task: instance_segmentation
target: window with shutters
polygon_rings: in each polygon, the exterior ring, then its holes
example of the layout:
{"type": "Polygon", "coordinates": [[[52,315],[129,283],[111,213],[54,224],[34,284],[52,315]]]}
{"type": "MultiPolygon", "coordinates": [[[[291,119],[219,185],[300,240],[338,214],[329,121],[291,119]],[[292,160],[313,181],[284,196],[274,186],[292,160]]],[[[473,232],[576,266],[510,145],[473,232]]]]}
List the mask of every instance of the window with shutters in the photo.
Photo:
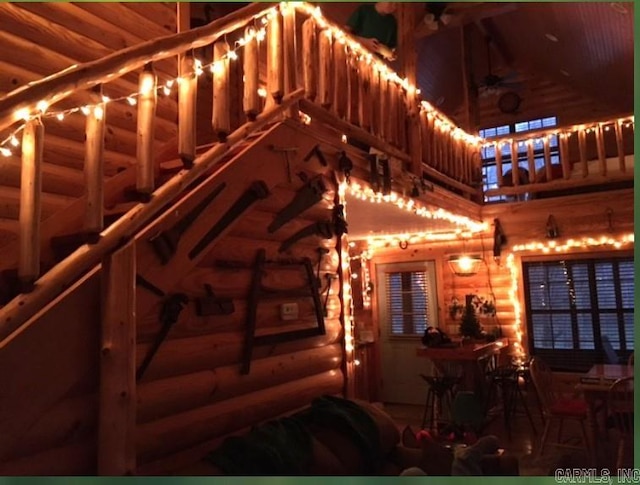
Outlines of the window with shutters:
{"type": "Polygon", "coordinates": [[[384,317],[386,321],[386,326],[390,336],[422,336],[428,326],[437,326],[437,301],[435,289],[435,265],[431,262],[427,262],[417,265],[409,266],[405,265],[388,265],[384,272],[384,317]]]}
{"type": "Polygon", "coordinates": [[[524,263],[523,267],[527,312],[527,318],[530,353],[546,360],[553,369],[575,371],[587,371],[594,363],[609,363],[613,360],[625,361],[634,348],[634,266],[632,257],[622,258],[566,260],[524,263]]]}

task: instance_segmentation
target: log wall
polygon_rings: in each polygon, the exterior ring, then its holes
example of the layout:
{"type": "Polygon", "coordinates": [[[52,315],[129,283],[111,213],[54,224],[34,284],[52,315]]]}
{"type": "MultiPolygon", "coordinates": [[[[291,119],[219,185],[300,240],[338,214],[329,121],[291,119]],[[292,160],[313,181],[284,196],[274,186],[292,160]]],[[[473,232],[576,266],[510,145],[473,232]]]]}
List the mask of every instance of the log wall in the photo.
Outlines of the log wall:
{"type": "MultiPolygon", "coordinates": [[[[4,3],[0,5],[0,23],[2,27],[2,47],[0,54],[0,98],[17,89],[75,65],[96,60],[114,52],[158,37],[175,33],[177,24],[175,4],[154,2],[142,4],[130,3],[58,3],[22,3],[4,3]]],[[[47,221],[72,205],[85,194],[84,162],[85,154],[85,115],[68,113],[62,122],[55,117],[43,118],[45,132],[42,171],[42,203],[41,220],[47,221]]],[[[136,107],[122,101],[107,104],[105,110],[106,125],[104,132],[104,179],[109,179],[136,162],[136,107]]],[[[5,257],[1,258],[0,269],[11,268],[16,255],[18,206],[20,183],[20,159],[19,154],[0,158],[0,246],[5,257]]],[[[159,97],[154,143],[157,147],[177,136],[177,105],[175,91],[172,95],[159,97]]],[[[137,91],[136,72],[104,85],[103,93],[111,100],[137,91]]],[[[55,105],[55,111],[92,103],[90,91],[77,91],[64,101],[55,105]]],[[[167,59],[154,66],[161,82],[177,76],[176,59],[167,59]]],[[[67,233],[79,230],[81,225],[67,226],[67,233]]],[[[0,140],[4,140],[11,131],[0,131],[0,140]]],[[[50,264],[52,259],[43,259],[43,263],[50,264]]]]}
{"type": "MultiPolygon", "coordinates": [[[[268,260],[309,258],[322,283],[340,268],[335,237],[328,239],[313,237],[303,239],[284,252],[279,252],[281,243],[306,225],[331,219],[337,189],[331,169],[314,162],[301,160],[313,144],[313,138],[298,135],[290,128],[275,128],[256,140],[254,148],[246,148],[231,167],[211,180],[238,186],[237,192],[216,200],[192,228],[204,231],[233,204],[236,195],[242,193],[247,164],[251,164],[253,176],[267,180],[271,194],[232,221],[227,231],[193,262],[177,254],[180,264],[166,272],[146,239],[174,222],[176,215],[184,215],[190,197],[201,197],[208,186],[204,184],[181,200],[152,226],[137,237],[137,274],[147,276],[168,293],[184,293],[190,299],[136,387],[136,469],[168,474],[199,459],[207,452],[206,444],[257,423],[301,408],[320,395],[342,393],[346,385],[343,370],[344,340],[338,279],[321,288],[320,302],[326,305],[325,334],[254,347],[249,374],[241,374],[249,307],[248,300],[257,250],[264,249],[268,260]],[[300,173],[310,177],[321,174],[327,190],[320,201],[271,234],[266,230],[278,212],[292,200],[303,184],[300,173]],[[194,299],[206,296],[205,283],[218,297],[232,300],[235,312],[228,315],[198,316],[194,299]],[[289,155],[294,176],[289,183],[284,155],[273,152],[271,147],[280,145],[284,139],[296,139],[297,151],[289,155]],[[319,260],[319,247],[325,250],[319,260]]],[[[0,451],[0,474],[22,474],[29,470],[43,474],[96,474],[99,389],[99,341],[100,271],[95,271],[59,299],[59,307],[47,312],[1,352],[0,380],[6,385],[0,422],[0,433],[4,437],[0,451]],[[35,359],[24,360],[28,354],[38,355],[35,359]],[[41,380],[48,381],[44,389],[39,388],[41,380]]],[[[311,298],[286,297],[262,300],[257,308],[256,336],[317,326],[311,298]],[[298,319],[284,322],[280,316],[280,303],[298,302],[300,314],[298,319]]],[[[159,298],[138,286],[136,293],[136,366],[137,370],[160,332],[159,298]]],[[[264,287],[284,289],[306,288],[306,277],[299,271],[283,266],[268,267],[263,277],[264,287]]],[[[193,235],[181,240],[178,250],[184,252],[192,246],[193,235]]]]}
{"type": "MultiPolygon", "coordinates": [[[[634,193],[632,189],[615,191],[524,202],[487,205],[482,208],[482,219],[490,225],[490,230],[484,236],[463,242],[410,245],[405,251],[395,247],[382,250],[377,249],[369,262],[370,274],[375,279],[375,265],[390,262],[432,260],[436,261],[439,322],[444,331],[451,335],[459,335],[459,319],[452,319],[448,310],[453,296],[464,304],[464,295],[471,293],[487,298],[493,296],[497,312],[495,317],[480,317],[481,323],[487,332],[500,325],[504,337],[516,338],[514,325],[515,317],[510,295],[511,289],[511,276],[506,262],[512,246],[534,242],[547,243],[546,228],[548,217],[553,214],[561,236],[556,240],[560,243],[572,238],[590,237],[599,238],[603,236],[616,238],[634,231],[633,208],[634,193]],[[476,275],[467,277],[456,276],[450,269],[447,262],[448,256],[462,253],[481,254],[484,261],[476,275]],[[498,218],[507,240],[499,262],[493,259],[493,221],[498,218]],[[611,209],[611,230],[607,210],[611,209]]],[[[616,249],[610,246],[587,249],[573,249],[569,254],[596,255],[607,255],[634,250],[632,244],[616,249]]],[[[356,324],[377,333],[378,324],[377,317],[369,310],[360,308],[357,313],[356,324]]],[[[516,266],[520,267],[522,259],[540,256],[541,252],[516,252],[516,266]]],[[[369,364],[367,372],[374,375],[372,381],[379,383],[378,365],[378,361],[369,364]]],[[[526,316],[522,313],[523,349],[527,350],[526,316]]],[[[521,290],[523,281],[519,278],[519,297],[521,308],[525,308],[521,290]]],[[[365,247],[359,245],[354,254],[358,254],[365,247]]],[[[360,274],[359,265],[354,263],[352,267],[360,274]]],[[[376,392],[375,384],[368,392],[376,392]]]]}

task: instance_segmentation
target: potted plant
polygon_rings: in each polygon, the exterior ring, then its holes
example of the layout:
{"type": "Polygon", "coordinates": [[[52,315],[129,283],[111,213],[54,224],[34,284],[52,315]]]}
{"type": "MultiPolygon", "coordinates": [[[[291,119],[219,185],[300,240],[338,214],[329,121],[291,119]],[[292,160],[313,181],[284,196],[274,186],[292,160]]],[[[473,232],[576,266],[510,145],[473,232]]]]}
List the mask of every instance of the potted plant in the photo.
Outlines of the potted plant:
{"type": "Polygon", "coordinates": [[[482,338],[482,329],[478,317],[477,318],[475,307],[473,303],[475,295],[471,294],[465,296],[465,306],[462,315],[460,327],[460,332],[464,340],[468,340],[482,338]]]}

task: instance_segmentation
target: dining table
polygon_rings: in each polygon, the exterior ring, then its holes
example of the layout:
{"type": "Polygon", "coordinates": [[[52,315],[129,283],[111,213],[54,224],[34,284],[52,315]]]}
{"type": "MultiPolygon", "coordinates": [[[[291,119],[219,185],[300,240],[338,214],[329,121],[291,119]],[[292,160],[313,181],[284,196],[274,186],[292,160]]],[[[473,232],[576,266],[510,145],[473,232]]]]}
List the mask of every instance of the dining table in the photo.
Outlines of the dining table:
{"type": "Polygon", "coordinates": [[[598,447],[594,445],[598,444],[599,430],[597,415],[598,409],[602,407],[606,410],[606,404],[607,394],[611,385],[619,379],[631,376],[633,376],[633,367],[626,364],[594,364],[587,373],[581,376],[580,380],[575,389],[582,393],[587,405],[587,418],[589,438],[592,444],[591,448],[593,455],[592,460],[595,465],[601,457],[598,455],[598,447]]]}

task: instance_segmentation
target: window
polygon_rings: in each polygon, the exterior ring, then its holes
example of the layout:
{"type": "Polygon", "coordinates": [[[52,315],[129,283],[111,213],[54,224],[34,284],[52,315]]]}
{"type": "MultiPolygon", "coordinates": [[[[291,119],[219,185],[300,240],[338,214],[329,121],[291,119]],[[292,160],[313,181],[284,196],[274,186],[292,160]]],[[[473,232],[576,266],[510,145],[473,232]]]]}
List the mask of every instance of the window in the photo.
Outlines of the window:
{"type": "Polygon", "coordinates": [[[614,357],[624,363],[634,348],[634,272],[633,257],[624,258],[569,260],[523,263],[530,354],[541,357],[554,369],[572,371],[587,371],[594,363],[608,363],[607,352],[608,343],[613,349],[614,357]]]}
{"type": "Polygon", "coordinates": [[[389,336],[422,336],[428,326],[437,326],[437,301],[435,289],[435,266],[433,262],[426,262],[418,264],[411,263],[391,264],[385,265],[380,274],[381,290],[381,295],[384,299],[381,306],[383,320],[389,336]]]}
{"type": "MultiPolygon", "coordinates": [[[[557,126],[557,117],[549,117],[479,130],[479,135],[484,138],[500,137],[511,134],[515,134],[557,126]]],[[[485,192],[498,187],[498,179],[495,155],[496,146],[491,146],[482,149],[483,171],[483,188],[485,192]]],[[[534,158],[536,171],[544,167],[543,140],[535,140],[534,145],[534,158]]],[[[502,169],[503,175],[512,169],[511,147],[507,145],[502,145],[502,169]]],[[[553,135],[549,141],[551,164],[560,164],[557,135],[553,135]]],[[[518,146],[518,166],[528,170],[527,148],[524,143],[518,146]]],[[[485,202],[494,202],[505,200],[507,196],[485,196],[485,202]]]]}

